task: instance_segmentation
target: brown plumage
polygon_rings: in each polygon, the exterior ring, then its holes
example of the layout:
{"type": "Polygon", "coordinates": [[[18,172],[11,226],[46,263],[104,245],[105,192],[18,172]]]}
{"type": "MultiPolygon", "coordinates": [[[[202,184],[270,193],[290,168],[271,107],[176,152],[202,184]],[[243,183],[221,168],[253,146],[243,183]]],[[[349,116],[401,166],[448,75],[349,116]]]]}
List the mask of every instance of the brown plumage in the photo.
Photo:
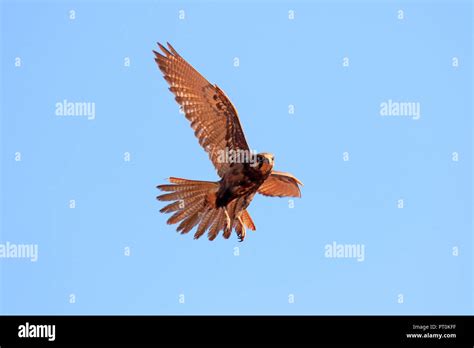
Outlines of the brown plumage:
{"type": "Polygon", "coordinates": [[[216,182],[190,180],[173,177],[169,178],[170,184],[156,186],[165,193],[157,197],[158,201],[172,201],[160,211],[164,213],[174,213],[168,220],[168,224],[178,223],[177,232],[187,233],[196,227],[194,238],[198,238],[207,232],[209,240],[214,240],[221,230],[225,239],[229,238],[234,229],[241,242],[245,238],[246,228],[256,230],[247,209],[256,192],[267,196],[288,197],[301,197],[300,188],[301,182],[291,174],[272,170],[274,159],[273,154],[261,153],[249,160],[250,156],[244,161],[223,160],[222,154],[226,152],[251,154],[236,109],[222,90],[216,85],[211,84],[177,53],[175,49],[168,43],[168,49],[158,43],[162,53],[154,52],[155,60],[177,101],[182,108],[200,144],[208,154],[221,179],[216,182]]]}

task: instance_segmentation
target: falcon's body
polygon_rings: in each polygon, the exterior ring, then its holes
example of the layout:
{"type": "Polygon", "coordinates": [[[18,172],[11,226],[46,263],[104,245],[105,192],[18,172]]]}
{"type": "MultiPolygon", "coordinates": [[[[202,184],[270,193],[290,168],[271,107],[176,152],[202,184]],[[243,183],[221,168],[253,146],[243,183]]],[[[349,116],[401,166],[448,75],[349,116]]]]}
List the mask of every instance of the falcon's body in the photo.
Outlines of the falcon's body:
{"type": "Polygon", "coordinates": [[[186,233],[196,226],[195,238],[198,238],[207,231],[209,239],[213,240],[222,229],[224,238],[228,238],[234,228],[241,242],[245,237],[245,228],[255,230],[255,226],[246,209],[256,193],[271,196],[284,196],[301,197],[298,185],[302,183],[289,173],[273,171],[274,155],[267,153],[259,153],[253,161],[222,161],[222,151],[243,151],[250,152],[235,108],[222,90],[216,85],[212,85],[176,52],[169,43],[167,48],[158,44],[164,55],[154,51],[156,61],[166,80],[170,85],[170,90],[176,95],[176,101],[180,104],[198,139],[216,168],[221,179],[216,182],[191,180],[169,177],[171,184],[159,185],[158,188],[167,193],[157,197],[160,201],[175,201],[163,208],[161,212],[175,212],[168,221],[169,225],[180,222],[177,230],[186,233]]]}
{"type": "MultiPolygon", "coordinates": [[[[269,176],[273,167],[273,157],[269,154],[259,154],[257,158],[256,166],[251,163],[235,163],[230,166],[228,171],[224,173],[223,177],[219,183],[219,189],[216,195],[216,199],[215,203],[217,207],[224,207],[237,197],[247,196],[248,204],[258,189],[269,176]]],[[[245,208],[249,205],[247,204],[245,208]]]]}

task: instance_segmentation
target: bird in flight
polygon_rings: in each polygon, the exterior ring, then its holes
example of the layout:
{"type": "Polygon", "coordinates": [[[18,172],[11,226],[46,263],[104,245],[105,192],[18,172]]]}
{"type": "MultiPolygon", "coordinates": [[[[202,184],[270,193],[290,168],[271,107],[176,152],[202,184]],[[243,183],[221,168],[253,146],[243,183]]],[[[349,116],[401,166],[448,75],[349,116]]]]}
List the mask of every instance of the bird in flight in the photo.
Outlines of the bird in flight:
{"type": "Polygon", "coordinates": [[[159,211],[174,214],[167,220],[168,225],[180,222],[176,230],[184,235],[197,226],[194,238],[198,240],[207,230],[209,240],[214,240],[221,230],[227,240],[234,229],[240,242],[244,240],[247,228],[255,231],[255,225],[247,209],[256,193],[267,196],[286,197],[301,197],[300,187],[301,182],[291,174],[273,170],[274,156],[269,153],[253,154],[248,145],[235,107],[223,91],[216,85],[209,82],[167,43],[167,48],[158,43],[161,53],[154,51],[155,60],[176,100],[182,109],[201,145],[207,153],[219,176],[220,181],[202,181],[171,177],[169,179],[170,184],[157,185],[157,189],[166,192],[156,198],[160,201],[172,201],[159,211]]]}

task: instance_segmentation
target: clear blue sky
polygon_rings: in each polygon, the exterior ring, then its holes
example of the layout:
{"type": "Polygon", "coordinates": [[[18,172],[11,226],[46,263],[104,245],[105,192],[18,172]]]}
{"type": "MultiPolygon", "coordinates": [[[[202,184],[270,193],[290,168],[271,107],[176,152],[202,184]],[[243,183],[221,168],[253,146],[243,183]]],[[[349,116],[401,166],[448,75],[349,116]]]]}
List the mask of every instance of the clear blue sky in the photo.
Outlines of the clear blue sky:
{"type": "Polygon", "coordinates": [[[473,10],[471,1],[432,1],[286,2],[250,1],[238,2],[104,1],[1,1],[1,219],[0,244],[38,244],[38,259],[0,258],[0,314],[473,314],[472,163],[472,41],[473,10]],[[302,195],[290,209],[288,199],[256,197],[249,209],[257,227],[243,243],[218,237],[214,242],[176,233],[159,211],[156,186],[170,176],[216,181],[217,175],[174,100],[152,58],[156,41],[171,42],[181,55],[228,94],[238,110],[250,146],[258,151],[275,153],[276,169],[293,172],[304,184],[302,195]],[[63,101],[95,103],[95,119],[56,116],[55,104],[63,101]],[[421,117],[380,116],[380,104],[387,101],[419,103],[421,117]],[[325,257],[325,246],[332,243],[364,246],[364,260],[325,257]],[[295,10],[295,20],[288,19],[288,10],[295,10]],[[131,153],[131,162],[124,162],[124,152],[131,153]],[[288,114],[288,105],[295,105],[295,114],[288,114]],[[185,20],[179,20],[179,10],[185,10],[185,20]],[[343,67],[343,57],[349,57],[349,66],[343,67]],[[349,161],[343,161],[343,152],[349,152],[349,161]],[[69,208],[70,199],[77,201],[74,209],[69,208]],[[125,57],[130,57],[130,67],[124,66],[125,57]],[[240,67],[234,67],[234,58],[239,57],[240,67]],[[21,152],[21,161],[15,161],[16,152],[21,152]]]}

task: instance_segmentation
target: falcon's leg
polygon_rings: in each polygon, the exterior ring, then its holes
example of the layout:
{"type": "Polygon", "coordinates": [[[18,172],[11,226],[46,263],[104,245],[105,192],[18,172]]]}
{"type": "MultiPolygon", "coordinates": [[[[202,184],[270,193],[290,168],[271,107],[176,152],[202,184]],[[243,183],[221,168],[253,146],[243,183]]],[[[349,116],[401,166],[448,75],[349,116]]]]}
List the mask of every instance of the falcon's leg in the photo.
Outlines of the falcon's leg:
{"type": "Polygon", "coordinates": [[[246,235],[246,229],[244,224],[239,215],[238,222],[241,227],[241,232],[242,233],[238,234],[239,242],[243,242],[244,239],[246,235]]]}
{"type": "Polygon", "coordinates": [[[223,207],[224,213],[225,213],[226,221],[226,225],[225,229],[226,231],[230,231],[231,227],[231,220],[227,211],[226,207],[223,207]]]}

